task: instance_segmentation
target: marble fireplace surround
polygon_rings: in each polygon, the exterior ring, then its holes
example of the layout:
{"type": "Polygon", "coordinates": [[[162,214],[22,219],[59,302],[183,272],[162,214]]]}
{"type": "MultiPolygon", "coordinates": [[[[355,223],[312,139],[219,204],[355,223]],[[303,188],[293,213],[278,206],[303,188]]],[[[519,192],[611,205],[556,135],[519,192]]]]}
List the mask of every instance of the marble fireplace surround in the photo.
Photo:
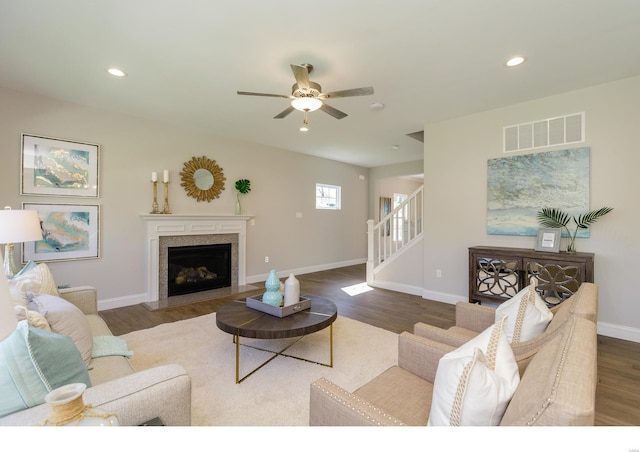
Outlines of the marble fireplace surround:
{"type": "Polygon", "coordinates": [[[246,285],[246,225],[250,217],[238,215],[175,214],[147,214],[141,216],[146,224],[147,254],[147,306],[154,309],[170,305],[197,301],[208,298],[213,298],[217,295],[222,296],[237,292],[239,288],[246,285]],[[165,275],[168,268],[168,246],[183,246],[219,243],[232,243],[232,287],[191,294],[168,297],[168,289],[165,275]]]}

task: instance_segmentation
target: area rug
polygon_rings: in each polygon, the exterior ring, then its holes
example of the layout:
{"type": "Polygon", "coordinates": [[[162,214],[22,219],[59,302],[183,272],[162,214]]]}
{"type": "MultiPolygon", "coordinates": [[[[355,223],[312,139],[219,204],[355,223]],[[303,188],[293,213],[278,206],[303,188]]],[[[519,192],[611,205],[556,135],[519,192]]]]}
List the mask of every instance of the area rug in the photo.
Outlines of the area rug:
{"type": "MultiPolygon", "coordinates": [[[[235,346],[230,335],[216,328],[215,313],[193,319],[160,325],[153,328],[134,332],[121,336],[133,352],[131,362],[138,371],[167,363],[178,363],[185,367],[192,380],[192,426],[308,426],[310,383],[321,377],[326,377],[351,392],[397,362],[397,334],[340,316],[336,320],[333,326],[333,368],[282,356],[278,356],[239,384],[235,384],[235,346]]],[[[321,363],[330,363],[329,328],[298,339],[285,353],[321,363]]],[[[244,345],[240,351],[240,377],[246,375],[273,355],[244,345]]],[[[278,350],[296,340],[254,340],[241,338],[241,343],[269,350],[278,350]]]]}

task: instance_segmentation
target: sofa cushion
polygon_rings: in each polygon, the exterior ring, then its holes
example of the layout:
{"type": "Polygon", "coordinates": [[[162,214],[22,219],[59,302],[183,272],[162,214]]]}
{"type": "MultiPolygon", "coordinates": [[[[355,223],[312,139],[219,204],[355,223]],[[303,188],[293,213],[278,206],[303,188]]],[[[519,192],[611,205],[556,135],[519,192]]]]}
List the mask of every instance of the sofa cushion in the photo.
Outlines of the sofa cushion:
{"type": "Polygon", "coordinates": [[[24,296],[28,291],[59,296],[57,286],[48,266],[44,262],[33,267],[25,268],[8,281],[13,295],[20,293],[24,296]]]}
{"type": "Polygon", "coordinates": [[[43,315],[36,311],[29,310],[25,307],[21,306],[15,306],[14,310],[18,321],[27,320],[29,325],[38,328],[48,331],[52,331],[51,330],[50,326],[46,319],[43,315]]]}
{"type": "Polygon", "coordinates": [[[535,283],[532,283],[519,292],[509,300],[503,303],[496,309],[495,316],[496,321],[507,315],[508,317],[506,328],[506,334],[509,342],[514,344],[530,340],[545,332],[546,329],[553,317],[551,312],[535,289],[535,283]]]}
{"type": "Polygon", "coordinates": [[[479,425],[483,426],[498,425],[509,402],[516,390],[520,379],[518,367],[512,350],[505,334],[506,317],[504,317],[475,338],[443,356],[438,363],[434,384],[431,408],[427,426],[446,426],[451,425],[460,426],[479,425]]]}
{"type": "Polygon", "coordinates": [[[90,365],[93,342],[93,335],[88,321],[85,315],[75,306],[69,302],[59,297],[46,294],[31,294],[31,301],[28,306],[41,313],[46,319],[50,326],[52,331],[59,334],[71,337],[76,345],[87,367],[90,365]]]}
{"type": "Polygon", "coordinates": [[[532,359],[523,375],[519,389],[512,399],[503,417],[501,425],[516,426],[534,425],[547,426],[593,426],[595,418],[595,403],[597,379],[597,328],[595,323],[584,318],[572,317],[566,323],[565,327],[539,350],[532,359]]]}
{"type": "Polygon", "coordinates": [[[68,337],[29,326],[27,321],[20,321],[15,331],[0,343],[0,408],[0,417],[31,407],[42,404],[47,393],[56,388],[74,382],[85,383],[89,388],[91,384],[85,364],[73,341],[68,337]]]}
{"type": "Polygon", "coordinates": [[[397,418],[407,425],[425,425],[428,419],[433,391],[433,384],[421,378],[398,366],[393,366],[354,392],[355,395],[368,402],[385,412],[397,418]]]}

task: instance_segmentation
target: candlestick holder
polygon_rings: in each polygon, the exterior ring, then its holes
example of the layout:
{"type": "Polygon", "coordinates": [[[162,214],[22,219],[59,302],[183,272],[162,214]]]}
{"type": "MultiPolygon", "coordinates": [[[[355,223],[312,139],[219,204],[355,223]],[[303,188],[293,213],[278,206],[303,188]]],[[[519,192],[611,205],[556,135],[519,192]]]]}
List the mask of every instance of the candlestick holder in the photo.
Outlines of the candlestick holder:
{"type": "Polygon", "coordinates": [[[162,212],[160,213],[165,214],[171,214],[171,213],[168,200],[168,188],[169,182],[164,182],[164,207],[162,212]]]}
{"type": "Polygon", "coordinates": [[[160,214],[159,207],[157,200],[157,181],[152,181],[153,185],[153,197],[152,210],[149,214],[160,214]]]}

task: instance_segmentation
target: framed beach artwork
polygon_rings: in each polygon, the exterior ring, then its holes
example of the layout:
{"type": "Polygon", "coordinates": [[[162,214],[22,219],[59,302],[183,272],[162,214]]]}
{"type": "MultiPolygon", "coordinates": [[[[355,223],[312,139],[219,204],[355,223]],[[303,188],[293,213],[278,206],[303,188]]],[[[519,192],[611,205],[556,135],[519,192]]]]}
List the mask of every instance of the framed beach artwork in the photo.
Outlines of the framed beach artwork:
{"type": "Polygon", "coordinates": [[[26,203],[22,204],[24,210],[37,210],[43,235],[43,240],[32,242],[26,242],[22,244],[22,259],[23,263],[30,261],[42,262],[47,261],[58,261],[99,258],[99,205],[51,204],[26,203]]]}
{"type": "MultiPolygon", "coordinates": [[[[590,147],[505,157],[488,160],[487,215],[487,233],[493,235],[537,236],[539,228],[537,212],[546,207],[560,208],[572,215],[589,211],[590,163],[590,147]]],[[[589,237],[589,229],[584,229],[579,232],[578,237],[589,237]]]]}
{"type": "Polygon", "coordinates": [[[22,134],[21,175],[21,194],[26,195],[70,196],[79,197],[98,197],[98,166],[100,149],[99,145],[26,134],[22,134]]]}

